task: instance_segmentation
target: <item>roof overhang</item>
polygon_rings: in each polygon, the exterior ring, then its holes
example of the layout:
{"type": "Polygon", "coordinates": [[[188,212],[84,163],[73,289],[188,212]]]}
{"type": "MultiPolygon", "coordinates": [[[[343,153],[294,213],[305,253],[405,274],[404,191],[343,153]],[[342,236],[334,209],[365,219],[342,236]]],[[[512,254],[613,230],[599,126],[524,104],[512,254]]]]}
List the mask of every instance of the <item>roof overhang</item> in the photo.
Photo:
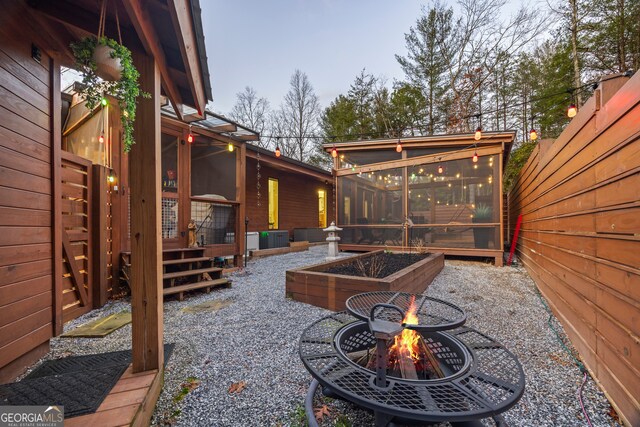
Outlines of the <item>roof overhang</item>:
{"type": "MultiPolygon", "coordinates": [[[[116,40],[119,39],[117,22],[119,22],[123,44],[131,50],[144,52],[156,60],[161,76],[163,94],[168,97],[178,117],[183,116],[183,105],[192,106],[200,115],[204,114],[207,101],[212,99],[201,20],[199,0],[155,0],[151,1],[135,0],[113,0],[108,2],[105,35],[116,40]]],[[[61,62],[64,66],[74,67],[73,56],[69,47],[70,43],[83,37],[97,33],[100,11],[100,2],[91,2],[80,0],[28,0],[27,2],[44,33],[48,35],[58,49],[61,62]]]]}
{"type": "Polygon", "coordinates": [[[476,141],[474,137],[476,133],[434,135],[428,136],[397,138],[393,138],[346,142],[326,143],[322,145],[326,152],[330,152],[335,147],[340,153],[359,152],[374,150],[395,150],[399,140],[404,149],[419,148],[453,148],[462,149],[475,146],[480,147],[499,145],[503,146],[503,167],[505,167],[516,135],[516,131],[501,131],[499,132],[483,132],[480,140],[476,141]]]}
{"type": "Polygon", "coordinates": [[[248,158],[257,159],[258,152],[260,155],[260,161],[276,169],[298,174],[302,174],[323,181],[331,181],[333,177],[332,173],[323,169],[282,155],[278,157],[276,157],[274,152],[265,149],[254,145],[247,145],[246,154],[248,158]]]}

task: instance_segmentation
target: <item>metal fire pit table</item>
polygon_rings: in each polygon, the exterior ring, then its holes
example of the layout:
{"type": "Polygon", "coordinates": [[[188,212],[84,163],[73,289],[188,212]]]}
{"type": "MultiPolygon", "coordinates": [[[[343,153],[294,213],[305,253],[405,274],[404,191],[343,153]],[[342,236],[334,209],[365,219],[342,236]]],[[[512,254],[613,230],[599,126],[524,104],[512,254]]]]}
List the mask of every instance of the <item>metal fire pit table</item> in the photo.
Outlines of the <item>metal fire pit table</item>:
{"type": "Polygon", "coordinates": [[[311,403],[318,384],[322,385],[324,395],[342,398],[374,411],[377,427],[395,424],[450,422],[454,425],[481,425],[478,420],[492,416],[499,425],[505,424],[500,414],[514,406],[524,393],[524,372],[516,357],[499,343],[477,330],[462,325],[466,319],[464,311],[450,303],[421,295],[389,292],[374,292],[353,296],[347,302],[348,312],[335,313],[316,321],[303,332],[299,347],[300,356],[304,365],[314,378],[306,401],[307,413],[312,426],[315,421],[311,403]],[[348,353],[376,351],[391,335],[398,333],[395,324],[399,329],[410,328],[422,335],[425,343],[442,368],[445,377],[436,379],[408,379],[380,374],[379,362],[376,371],[352,361],[348,353]],[[415,301],[419,321],[417,325],[404,325],[401,320],[413,297],[415,301]]]}

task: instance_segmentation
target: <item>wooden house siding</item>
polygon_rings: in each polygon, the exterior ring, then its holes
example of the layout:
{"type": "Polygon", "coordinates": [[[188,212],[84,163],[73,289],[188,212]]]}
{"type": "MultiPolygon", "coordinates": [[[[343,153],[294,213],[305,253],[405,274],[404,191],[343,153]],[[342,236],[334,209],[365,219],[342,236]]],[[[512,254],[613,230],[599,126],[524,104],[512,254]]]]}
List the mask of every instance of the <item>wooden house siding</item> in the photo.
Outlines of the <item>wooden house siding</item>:
{"type": "Polygon", "coordinates": [[[640,122],[640,72],[629,80],[622,77],[604,82],[556,141],[543,141],[536,147],[509,196],[510,232],[512,236],[519,213],[524,216],[517,248],[521,260],[558,317],[585,364],[615,405],[618,412],[629,425],[640,425],[640,134],[637,127],[640,122]]]}
{"type": "Polygon", "coordinates": [[[279,220],[279,230],[288,230],[291,238],[294,228],[317,228],[319,224],[318,190],[325,190],[327,199],[327,225],[335,220],[333,202],[332,178],[328,175],[326,181],[301,173],[289,172],[277,169],[269,165],[266,161],[261,161],[260,177],[260,206],[257,205],[257,163],[255,158],[247,157],[246,176],[246,215],[249,219],[248,231],[261,231],[268,230],[268,178],[274,178],[278,180],[279,220]]]}
{"type": "Polygon", "coordinates": [[[22,3],[8,2],[0,15],[0,129],[0,382],[9,379],[48,348],[48,341],[55,331],[56,303],[54,296],[55,276],[54,259],[57,253],[54,249],[55,233],[52,223],[54,216],[54,183],[57,179],[56,165],[52,164],[56,140],[52,136],[60,127],[59,114],[54,114],[57,100],[51,93],[59,93],[59,78],[55,62],[46,52],[41,40],[33,40],[38,31],[22,3]],[[41,57],[39,62],[32,58],[32,43],[40,48],[41,57]],[[17,15],[26,19],[16,20],[17,15]]]}

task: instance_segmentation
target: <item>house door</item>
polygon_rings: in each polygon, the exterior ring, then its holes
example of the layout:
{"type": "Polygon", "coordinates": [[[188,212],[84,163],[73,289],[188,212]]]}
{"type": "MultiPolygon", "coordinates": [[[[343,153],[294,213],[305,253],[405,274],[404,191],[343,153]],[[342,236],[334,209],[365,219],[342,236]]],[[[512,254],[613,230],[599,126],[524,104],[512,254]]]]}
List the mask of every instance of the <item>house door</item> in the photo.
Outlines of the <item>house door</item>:
{"type": "Polygon", "coordinates": [[[63,323],[71,320],[91,310],[92,306],[91,247],[91,231],[92,227],[91,204],[92,163],[88,160],[62,150],[61,155],[61,170],[62,246],[62,286],[63,290],[62,303],[63,323]]]}

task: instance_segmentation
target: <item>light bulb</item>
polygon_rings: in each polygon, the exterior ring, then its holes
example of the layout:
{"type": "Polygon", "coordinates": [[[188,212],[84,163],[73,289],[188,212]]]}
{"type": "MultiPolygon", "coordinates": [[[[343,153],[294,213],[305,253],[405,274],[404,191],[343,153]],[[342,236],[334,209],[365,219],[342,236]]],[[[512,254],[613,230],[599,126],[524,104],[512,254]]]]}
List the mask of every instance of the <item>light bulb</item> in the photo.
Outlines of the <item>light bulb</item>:
{"type": "Polygon", "coordinates": [[[398,152],[398,153],[402,152],[402,146],[400,142],[398,142],[396,146],[396,152],[398,152]]]}
{"type": "Polygon", "coordinates": [[[477,152],[474,152],[474,154],[472,160],[475,163],[479,162],[478,161],[478,156],[477,152]]]}
{"type": "Polygon", "coordinates": [[[536,130],[533,127],[530,132],[530,139],[533,141],[535,141],[538,137],[536,130]]]}
{"type": "Polygon", "coordinates": [[[102,133],[99,137],[99,143],[102,143],[100,144],[104,143],[104,136],[102,133]]]}
{"type": "Polygon", "coordinates": [[[193,142],[195,138],[193,134],[189,133],[187,137],[187,142],[189,143],[193,143],[193,142]]]}
{"type": "Polygon", "coordinates": [[[281,152],[279,147],[277,146],[275,150],[275,155],[276,157],[280,157],[281,156],[281,152]]]}
{"type": "Polygon", "coordinates": [[[568,107],[567,112],[567,116],[570,118],[572,118],[576,116],[577,112],[577,107],[574,105],[576,104],[572,104],[568,107]]]}
{"type": "Polygon", "coordinates": [[[331,151],[331,155],[333,158],[337,158],[338,154],[337,150],[334,146],[331,151]]]}
{"type": "Polygon", "coordinates": [[[227,149],[228,147],[228,150],[229,152],[233,152],[234,150],[234,145],[231,143],[229,143],[227,149]]]}
{"type": "Polygon", "coordinates": [[[481,139],[482,137],[482,129],[480,126],[476,129],[474,138],[476,141],[481,139]]]}
{"type": "Polygon", "coordinates": [[[443,168],[440,164],[438,167],[438,173],[442,174],[443,172],[443,168]]]}

